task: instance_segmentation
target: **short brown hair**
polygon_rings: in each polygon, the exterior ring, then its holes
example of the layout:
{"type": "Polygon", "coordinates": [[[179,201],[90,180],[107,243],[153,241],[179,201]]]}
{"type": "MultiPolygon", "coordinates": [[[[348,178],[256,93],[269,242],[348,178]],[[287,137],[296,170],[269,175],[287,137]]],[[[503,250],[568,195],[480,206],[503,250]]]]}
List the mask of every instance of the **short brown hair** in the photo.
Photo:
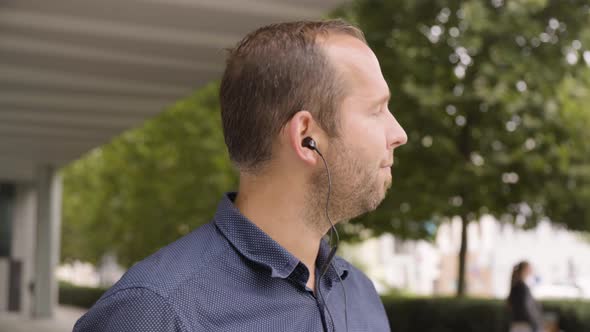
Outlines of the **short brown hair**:
{"type": "Polygon", "coordinates": [[[240,171],[254,172],[265,162],[270,160],[273,141],[285,124],[300,110],[308,110],[329,136],[337,136],[338,120],[335,112],[341,102],[343,90],[342,84],[337,84],[336,72],[322,48],[317,42],[318,37],[326,37],[330,34],[347,34],[366,43],[363,33],[357,28],[341,19],[328,21],[303,21],[268,25],[252,32],[239,42],[235,48],[230,50],[220,89],[221,114],[225,140],[231,159],[240,171]]]}

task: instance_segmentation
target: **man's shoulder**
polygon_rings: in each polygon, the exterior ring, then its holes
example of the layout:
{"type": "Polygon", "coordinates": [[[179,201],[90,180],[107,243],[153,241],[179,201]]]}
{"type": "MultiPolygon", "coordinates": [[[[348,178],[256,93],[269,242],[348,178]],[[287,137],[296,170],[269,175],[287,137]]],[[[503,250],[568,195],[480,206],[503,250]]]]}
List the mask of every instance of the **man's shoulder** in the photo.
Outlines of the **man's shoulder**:
{"type": "Polygon", "coordinates": [[[220,257],[228,257],[227,253],[230,248],[229,244],[219,232],[213,222],[200,227],[185,236],[166,246],[131,267],[116,284],[111,287],[77,323],[74,331],[102,331],[125,330],[160,331],[186,331],[188,324],[178,306],[177,290],[181,290],[192,280],[197,279],[204,282],[211,278],[210,274],[211,264],[218,264],[220,257]]]}
{"type": "Polygon", "coordinates": [[[118,282],[105,293],[104,298],[125,289],[142,288],[148,289],[165,298],[189,279],[205,273],[209,264],[215,264],[218,258],[231,248],[223,236],[217,229],[213,221],[198,228],[181,238],[158,250],[158,251],[132,266],[118,282]]]}
{"type": "Polygon", "coordinates": [[[123,289],[110,295],[99,301],[86,313],[77,321],[73,329],[74,332],[83,332],[90,331],[94,332],[119,331],[151,331],[174,332],[183,332],[188,331],[188,324],[163,297],[147,288],[141,287],[123,289]]]}

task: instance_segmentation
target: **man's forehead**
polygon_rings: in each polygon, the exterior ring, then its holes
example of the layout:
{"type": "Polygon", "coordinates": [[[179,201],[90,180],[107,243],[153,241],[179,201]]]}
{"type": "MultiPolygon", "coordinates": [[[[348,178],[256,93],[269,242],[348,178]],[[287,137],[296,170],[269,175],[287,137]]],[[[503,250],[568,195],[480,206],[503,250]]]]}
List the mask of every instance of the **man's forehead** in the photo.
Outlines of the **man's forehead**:
{"type": "Polygon", "coordinates": [[[353,85],[357,88],[366,88],[377,94],[384,94],[388,93],[388,87],[382,75],[379,63],[375,55],[369,47],[363,42],[353,37],[345,35],[336,35],[326,39],[322,44],[331,63],[334,67],[348,83],[353,85]]]}
{"type": "Polygon", "coordinates": [[[370,48],[362,41],[352,36],[341,34],[334,34],[324,39],[320,43],[328,56],[337,63],[350,63],[352,64],[362,62],[371,63],[378,66],[378,62],[376,57],[370,48]]]}

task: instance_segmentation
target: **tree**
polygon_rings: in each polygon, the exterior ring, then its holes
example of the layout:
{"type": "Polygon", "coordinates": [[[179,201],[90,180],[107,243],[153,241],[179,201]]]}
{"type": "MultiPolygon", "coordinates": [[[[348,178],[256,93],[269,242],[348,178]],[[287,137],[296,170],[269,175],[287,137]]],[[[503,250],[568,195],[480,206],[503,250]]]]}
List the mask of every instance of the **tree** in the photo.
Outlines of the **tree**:
{"type": "MultiPolygon", "coordinates": [[[[486,1],[366,0],[353,3],[337,13],[359,24],[379,58],[393,95],[390,108],[409,134],[409,143],[396,151],[393,191],[377,211],[343,225],[342,234],[353,240],[369,230],[374,234],[388,232],[408,237],[433,237],[439,223],[453,216],[461,216],[464,228],[483,214],[491,214],[507,222],[517,219],[530,227],[544,215],[573,229],[590,229],[586,203],[588,199],[588,152],[584,104],[590,82],[582,57],[590,59],[583,46],[589,44],[589,33],[584,29],[588,18],[588,6],[581,1],[502,0],[486,1]],[[571,98],[573,86],[577,94],[571,98]]],[[[113,251],[127,266],[210,219],[222,192],[236,187],[237,176],[231,167],[222,137],[216,84],[211,84],[135,130],[124,133],[110,144],[96,149],[64,170],[64,259],[80,258],[96,262],[105,251],[113,251]]],[[[462,277],[467,239],[464,235],[462,246],[462,277]]]]}
{"type": "Polygon", "coordinates": [[[533,0],[492,1],[360,0],[337,12],[361,27],[380,61],[384,75],[392,91],[391,110],[408,132],[409,143],[396,152],[393,192],[376,212],[352,222],[345,230],[358,232],[359,226],[370,227],[374,234],[388,231],[411,237],[433,236],[439,223],[453,216],[461,216],[462,234],[459,262],[458,295],[465,294],[465,259],[468,242],[467,225],[484,214],[490,214],[508,222],[517,220],[530,227],[543,217],[576,229],[590,229],[587,206],[587,189],[580,189],[588,180],[587,168],[572,174],[574,166],[589,162],[588,155],[578,155],[585,150],[578,119],[584,115],[570,107],[569,114],[564,114],[569,98],[564,98],[567,88],[589,82],[580,78],[590,60],[590,52],[584,48],[590,46],[590,34],[587,28],[590,7],[587,1],[533,0]]]}
{"type": "Polygon", "coordinates": [[[561,216],[562,220],[567,220],[567,226],[579,230],[590,230],[590,214],[587,206],[590,201],[590,143],[590,130],[590,113],[587,108],[590,103],[590,69],[584,69],[579,74],[577,80],[571,77],[566,77],[557,91],[558,98],[562,110],[561,114],[563,123],[570,128],[570,137],[561,142],[557,151],[561,156],[560,161],[556,166],[560,170],[554,174],[560,174],[545,184],[545,190],[544,205],[548,215],[553,216],[561,216]]]}
{"type": "Polygon", "coordinates": [[[63,230],[64,242],[61,259],[82,259],[96,263],[104,253],[114,252],[123,264],[128,266],[164,245],[187,233],[192,229],[209,221],[212,217],[217,203],[223,192],[235,187],[237,177],[230,164],[222,135],[218,98],[218,83],[212,83],[191,96],[180,101],[158,116],[148,121],[141,127],[124,133],[105,146],[99,147],[64,169],[63,230]]]}

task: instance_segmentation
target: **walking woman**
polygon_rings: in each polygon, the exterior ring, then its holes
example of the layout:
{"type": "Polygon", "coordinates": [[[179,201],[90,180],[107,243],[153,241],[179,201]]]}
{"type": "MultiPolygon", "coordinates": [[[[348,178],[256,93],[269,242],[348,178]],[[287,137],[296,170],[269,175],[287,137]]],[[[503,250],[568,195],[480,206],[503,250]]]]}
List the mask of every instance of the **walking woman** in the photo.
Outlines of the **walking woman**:
{"type": "Polygon", "coordinates": [[[527,261],[523,261],[514,266],[511,279],[511,289],[507,300],[511,314],[511,323],[510,332],[540,332],[544,331],[543,324],[543,315],[541,307],[534,299],[529,288],[533,275],[531,266],[527,261]]]}

